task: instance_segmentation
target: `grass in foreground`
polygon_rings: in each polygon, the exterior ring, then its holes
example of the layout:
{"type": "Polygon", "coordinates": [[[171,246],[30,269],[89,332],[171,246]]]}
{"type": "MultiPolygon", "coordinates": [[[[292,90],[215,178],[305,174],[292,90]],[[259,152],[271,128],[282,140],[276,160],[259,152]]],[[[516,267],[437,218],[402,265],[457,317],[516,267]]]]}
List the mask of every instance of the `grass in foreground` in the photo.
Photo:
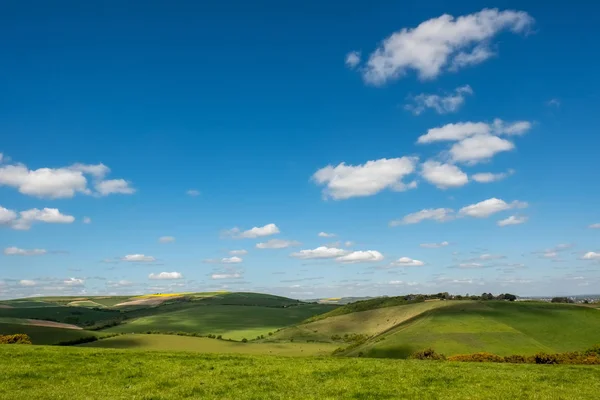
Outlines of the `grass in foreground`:
{"type": "Polygon", "coordinates": [[[198,333],[204,335],[213,334],[236,340],[240,340],[244,338],[253,339],[260,335],[266,335],[280,328],[300,322],[309,317],[330,310],[332,306],[324,305],[307,304],[284,308],[228,305],[217,305],[190,307],[171,312],[147,316],[133,320],[124,324],[107,329],[102,332],[121,333],[132,333],[149,331],[198,333]]]}
{"type": "Polygon", "coordinates": [[[8,400],[17,399],[164,399],[200,398],[207,399],[447,399],[595,399],[600,391],[600,367],[586,366],[556,366],[489,364],[337,358],[290,358],[262,356],[202,355],[191,353],[139,352],[132,356],[132,351],[71,348],[56,348],[21,345],[1,345],[0,350],[0,368],[3,377],[0,381],[0,398],[8,400]]]}
{"type": "Polygon", "coordinates": [[[170,335],[148,334],[128,334],[79,345],[83,347],[126,349],[145,351],[153,350],[164,351],[183,351],[224,354],[255,354],[289,356],[303,356],[330,355],[337,346],[333,344],[325,343],[245,343],[215,339],[170,335]]]}

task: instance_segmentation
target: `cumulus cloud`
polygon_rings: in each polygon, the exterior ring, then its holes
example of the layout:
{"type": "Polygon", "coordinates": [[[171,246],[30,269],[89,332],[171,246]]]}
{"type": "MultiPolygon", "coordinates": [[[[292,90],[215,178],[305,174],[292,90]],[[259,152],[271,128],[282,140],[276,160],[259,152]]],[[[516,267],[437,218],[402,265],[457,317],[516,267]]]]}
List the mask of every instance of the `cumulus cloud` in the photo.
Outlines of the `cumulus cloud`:
{"type": "Polygon", "coordinates": [[[268,241],[256,244],[256,248],[261,249],[279,249],[297,246],[301,244],[300,243],[296,241],[276,239],[272,239],[268,241]]]}
{"type": "Polygon", "coordinates": [[[511,175],[515,172],[511,169],[504,173],[477,173],[473,175],[472,174],[472,179],[477,182],[482,183],[489,183],[497,181],[502,180],[511,175]]]}
{"type": "Polygon", "coordinates": [[[360,63],[361,59],[361,53],[357,51],[353,51],[351,52],[350,52],[346,55],[345,64],[348,68],[352,69],[354,68],[360,63]]]}
{"type": "Polygon", "coordinates": [[[67,286],[83,286],[84,284],[84,280],[82,279],[75,278],[71,277],[63,281],[63,284],[67,286]]]}
{"type": "Polygon", "coordinates": [[[268,236],[280,233],[279,229],[273,222],[262,227],[254,227],[246,231],[242,231],[236,227],[229,230],[225,231],[225,236],[229,236],[235,238],[256,238],[261,237],[268,236]]]}
{"type": "Polygon", "coordinates": [[[47,254],[47,251],[44,249],[23,249],[15,247],[9,247],[4,249],[4,254],[7,255],[27,256],[31,256],[42,255],[47,254]]]}
{"type": "Polygon", "coordinates": [[[302,259],[326,259],[339,257],[348,254],[348,251],[343,249],[321,246],[314,249],[309,249],[301,250],[297,252],[291,254],[292,257],[302,259]]]}
{"type": "Polygon", "coordinates": [[[397,191],[402,191],[416,187],[416,182],[404,183],[402,179],[414,172],[418,159],[414,157],[400,157],[402,158],[384,159],[369,161],[364,164],[354,166],[341,163],[335,167],[330,165],[317,171],[312,178],[317,184],[326,186],[323,192],[324,197],[340,200],[356,197],[370,196],[376,194],[385,189],[389,189],[397,191]]]}
{"type": "Polygon", "coordinates": [[[16,188],[22,194],[43,198],[72,198],[78,193],[89,195],[99,194],[104,195],[115,193],[132,194],[135,190],[129,187],[127,182],[121,179],[104,181],[104,177],[110,172],[109,168],[103,164],[94,165],[77,163],[70,166],[57,168],[40,168],[32,171],[25,164],[5,164],[0,166],[0,186],[7,186],[16,188]],[[88,187],[88,175],[95,183],[96,193],[88,187]]]}
{"type": "Polygon", "coordinates": [[[498,153],[514,150],[515,146],[512,142],[497,136],[489,135],[477,135],[462,140],[451,147],[449,151],[451,157],[454,162],[463,162],[473,164],[482,161],[488,160],[498,153]]]}
{"type": "Polygon", "coordinates": [[[400,220],[394,220],[389,223],[390,226],[406,225],[419,223],[425,220],[432,220],[438,222],[445,222],[454,219],[454,210],[447,208],[439,208],[437,209],[426,209],[413,213],[407,215],[400,220]]]}
{"type": "Polygon", "coordinates": [[[36,286],[37,284],[36,282],[32,280],[28,280],[24,279],[25,280],[20,280],[19,283],[22,286],[28,286],[26,287],[36,286]]]}
{"type": "Polygon", "coordinates": [[[229,254],[232,255],[244,255],[248,253],[248,251],[243,249],[239,249],[241,250],[233,250],[229,251],[229,254]]]}
{"type": "Polygon", "coordinates": [[[161,272],[157,274],[153,273],[149,274],[149,279],[154,280],[174,280],[183,279],[183,275],[181,273],[177,272],[161,272]]]}
{"type": "Polygon", "coordinates": [[[600,253],[595,252],[591,251],[586,253],[582,256],[582,259],[587,260],[600,260],[600,253]]]}
{"type": "Polygon", "coordinates": [[[204,263],[215,264],[238,264],[243,262],[242,258],[237,256],[233,256],[231,257],[226,257],[218,259],[207,259],[203,261],[204,263]]]}
{"type": "Polygon", "coordinates": [[[372,250],[365,251],[355,251],[343,256],[337,257],[335,261],[346,263],[353,263],[376,262],[381,261],[385,258],[380,252],[372,250]]]}
{"type": "Polygon", "coordinates": [[[62,214],[58,209],[52,208],[45,208],[41,210],[36,208],[24,211],[17,214],[15,211],[4,208],[0,206],[0,225],[5,225],[17,230],[29,230],[34,223],[41,223],[68,224],[74,222],[75,218],[73,216],[62,214]]]}
{"type": "Polygon", "coordinates": [[[438,243],[424,243],[420,244],[420,247],[425,248],[439,248],[449,246],[449,242],[445,241],[438,243]]]}
{"type": "Polygon", "coordinates": [[[418,260],[407,257],[402,257],[397,260],[391,263],[391,266],[405,267],[422,266],[426,264],[422,261],[418,260]]]}
{"type": "Polygon", "coordinates": [[[443,164],[439,162],[431,160],[429,160],[421,165],[421,176],[429,182],[441,189],[464,186],[470,181],[466,173],[456,166],[451,164],[443,164]]]}
{"type": "Polygon", "coordinates": [[[239,273],[216,273],[211,275],[211,279],[215,280],[224,279],[235,279],[242,278],[242,275],[239,273]]]}
{"type": "Polygon", "coordinates": [[[318,236],[320,237],[329,238],[334,237],[337,235],[333,233],[320,232],[319,234],[318,232],[318,236]]]}
{"type": "Polygon", "coordinates": [[[172,243],[175,242],[175,237],[171,236],[163,236],[158,239],[158,242],[164,244],[168,243],[172,243]]]}
{"type": "Polygon", "coordinates": [[[415,115],[419,115],[425,111],[428,108],[435,110],[438,114],[443,114],[456,112],[464,103],[467,95],[473,95],[473,90],[468,84],[455,89],[454,93],[444,95],[428,94],[423,93],[410,98],[411,100],[411,104],[406,104],[404,108],[415,115]]]}
{"type": "Polygon", "coordinates": [[[535,21],[527,12],[510,10],[502,11],[495,9],[484,9],[479,12],[462,16],[456,18],[447,14],[423,22],[415,28],[403,28],[385,39],[375,51],[371,53],[365,66],[361,71],[366,82],[375,85],[381,85],[404,76],[410,70],[415,70],[421,80],[434,79],[445,70],[450,69],[456,70],[471,65],[480,63],[493,56],[491,39],[503,30],[515,33],[525,33],[535,21]]]}
{"type": "Polygon", "coordinates": [[[464,216],[468,216],[478,218],[486,218],[496,213],[510,209],[521,208],[525,208],[529,205],[525,202],[515,201],[507,203],[503,200],[495,198],[491,198],[481,202],[464,207],[459,210],[459,215],[464,216]]]}
{"type": "Polygon", "coordinates": [[[501,220],[497,222],[497,225],[501,227],[513,225],[516,225],[525,223],[528,219],[528,217],[522,216],[516,216],[512,215],[514,216],[509,216],[508,218],[501,220]]]}
{"type": "Polygon", "coordinates": [[[157,260],[155,258],[151,256],[147,256],[143,254],[134,254],[130,255],[127,255],[121,258],[122,261],[131,262],[153,262],[157,260]]]}

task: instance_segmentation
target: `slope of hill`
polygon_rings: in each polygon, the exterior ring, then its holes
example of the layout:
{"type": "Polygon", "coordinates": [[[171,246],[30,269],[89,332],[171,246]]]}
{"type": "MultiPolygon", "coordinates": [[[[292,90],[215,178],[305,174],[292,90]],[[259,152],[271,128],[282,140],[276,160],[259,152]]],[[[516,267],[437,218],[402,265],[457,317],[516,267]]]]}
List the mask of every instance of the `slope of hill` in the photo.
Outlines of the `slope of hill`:
{"type": "MultiPolygon", "coordinates": [[[[377,308],[372,310],[348,313],[342,315],[332,316],[338,309],[328,313],[318,315],[312,318],[313,322],[307,322],[283,329],[268,339],[274,341],[283,341],[287,340],[304,341],[311,340],[323,342],[330,342],[333,335],[341,336],[355,334],[372,336],[380,334],[409,319],[429,310],[437,308],[450,306],[457,303],[446,301],[432,301],[381,308],[377,308]],[[330,315],[328,318],[318,318],[318,317],[330,315]]],[[[461,303],[468,303],[471,301],[461,301],[461,303]]]]}
{"type": "Polygon", "coordinates": [[[221,355],[178,352],[139,352],[124,350],[6,345],[0,347],[0,397],[4,400],[41,399],[97,400],[112,399],[140,399],[159,398],[163,400],[190,398],[197,399],[300,399],[305,400],[338,399],[442,399],[446,400],[479,399],[596,399],[600,390],[600,369],[596,366],[496,364],[436,362],[372,359],[326,358],[322,357],[289,359],[285,357],[225,354],[221,355]]]}
{"type": "Polygon", "coordinates": [[[138,318],[117,326],[106,329],[102,332],[132,333],[149,331],[166,332],[180,332],[197,333],[203,335],[221,335],[225,338],[239,340],[244,338],[252,339],[260,335],[266,335],[279,329],[299,322],[314,315],[331,310],[333,306],[327,305],[302,304],[288,307],[270,307],[239,305],[201,305],[175,310],[171,312],[163,312],[138,318]]]}
{"type": "Polygon", "coordinates": [[[388,357],[405,358],[413,352],[426,348],[433,348],[437,351],[449,355],[484,351],[500,355],[521,354],[533,354],[537,352],[552,352],[575,351],[594,345],[600,341],[600,313],[596,310],[581,306],[530,302],[519,303],[488,301],[484,302],[462,303],[430,310],[418,315],[383,334],[375,337],[345,354],[351,356],[362,355],[370,357],[388,357]]]}
{"type": "Polygon", "coordinates": [[[33,344],[46,345],[52,345],[57,343],[79,339],[84,337],[97,336],[98,332],[93,332],[80,329],[75,329],[44,326],[29,324],[23,321],[14,321],[18,323],[4,322],[0,321],[0,335],[27,334],[31,339],[33,344]]]}

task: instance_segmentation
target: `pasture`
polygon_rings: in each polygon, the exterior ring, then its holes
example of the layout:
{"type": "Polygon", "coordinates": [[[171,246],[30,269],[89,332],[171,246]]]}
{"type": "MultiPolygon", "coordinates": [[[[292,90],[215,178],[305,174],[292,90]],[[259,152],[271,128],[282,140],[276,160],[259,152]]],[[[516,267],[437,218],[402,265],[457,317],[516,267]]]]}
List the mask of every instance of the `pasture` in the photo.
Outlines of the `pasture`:
{"type": "Polygon", "coordinates": [[[591,366],[488,364],[349,358],[319,357],[290,359],[285,357],[238,355],[215,355],[184,352],[136,352],[125,350],[28,346],[24,345],[0,345],[0,367],[3,377],[0,381],[0,398],[9,400],[32,399],[163,399],[201,398],[222,399],[420,399],[593,399],[600,393],[600,368],[591,366]]]}

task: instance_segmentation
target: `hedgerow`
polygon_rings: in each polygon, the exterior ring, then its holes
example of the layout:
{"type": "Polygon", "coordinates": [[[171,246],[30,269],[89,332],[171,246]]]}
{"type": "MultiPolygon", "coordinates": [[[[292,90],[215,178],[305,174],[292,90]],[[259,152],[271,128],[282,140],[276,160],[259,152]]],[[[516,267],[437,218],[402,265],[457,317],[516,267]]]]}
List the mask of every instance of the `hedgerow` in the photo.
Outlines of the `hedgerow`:
{"type": "Polygon", "coordinates": [[[10,335],[0,335],[0,344],[32,344],[31,338],[26,334],[14,334],[10,335]]]}

